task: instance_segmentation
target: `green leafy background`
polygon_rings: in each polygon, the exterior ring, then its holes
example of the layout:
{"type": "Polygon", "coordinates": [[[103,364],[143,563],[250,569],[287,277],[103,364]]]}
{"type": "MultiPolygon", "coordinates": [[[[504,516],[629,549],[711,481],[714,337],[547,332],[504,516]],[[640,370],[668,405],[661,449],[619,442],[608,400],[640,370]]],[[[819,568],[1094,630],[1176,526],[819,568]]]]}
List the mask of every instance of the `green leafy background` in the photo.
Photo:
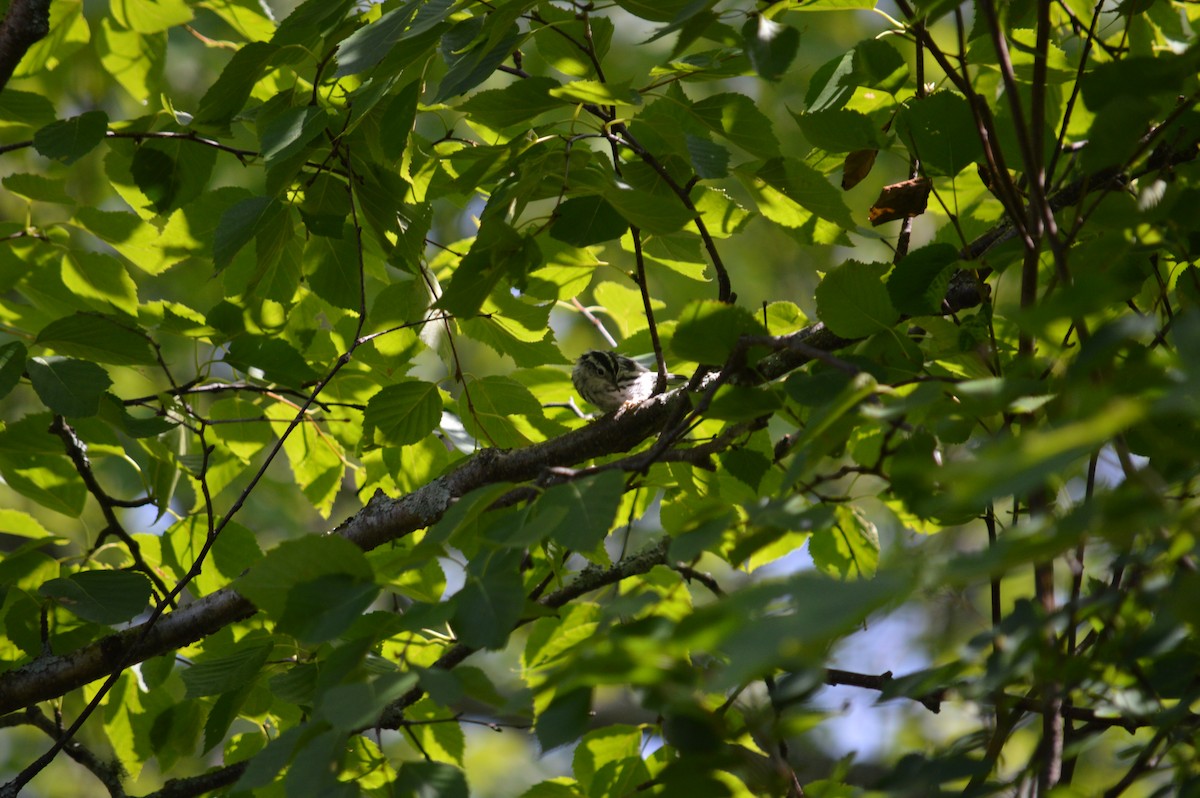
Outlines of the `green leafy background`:
{"type": "Polygon", "coordinates": [[[1200,337],[1195,154],[1200,125],[1195,3],[1008,5],[901,4],[877,14],[861,1],[564,3],[531,0],[256,3],[246,0],[52,0],[49,35],[30,49],[0,96],[0,686],[4,781],[15,779],[68,725],[100,766],[57,757],[30,787],[46,795],[152,794],[173,778],[180,794],[509,796],[823,795],[1047,792],[1078,795],[1196,791],[1195,499],[1200,337]],[[612,348],[694,379],[691,391],[604,419],[580,413],[569,366],[585,350],[612,348]],[[931,201],[908,219],[873,229],[868,212],[883,188],[920,175],[932,181],[931,201]],[[28,701],[23,679],[76,653],[114,657],[28,701]],[[839,703],[849,694],[890,699],[846,734],[839,703]],[[189,631],[147,654],[132,653],[143,630],[177,622],[189,631]],[[842,174],[866,150],[874,167],[847,191],[842,174]]]}

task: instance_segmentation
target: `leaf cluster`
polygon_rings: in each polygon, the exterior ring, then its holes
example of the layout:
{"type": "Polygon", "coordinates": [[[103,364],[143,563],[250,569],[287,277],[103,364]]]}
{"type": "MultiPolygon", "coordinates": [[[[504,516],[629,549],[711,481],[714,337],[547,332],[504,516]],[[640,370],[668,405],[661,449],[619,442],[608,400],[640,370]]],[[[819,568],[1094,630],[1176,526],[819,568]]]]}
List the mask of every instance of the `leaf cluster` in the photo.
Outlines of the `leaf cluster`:
{"type": "Polygon", "coordinates": [[[1196,497],[1200,331],[1196,163],[1200,121],[1196,6],[1164,0],[1136,5],[898,1],[895,19],[859,0],[538,2],[307,0],[279,16],[245,1],[135,0],[92,6],[53,0],[47,33],[0,45],[0,63],[21,61],[1,91],[0,220],[0,716],[19,746],[4,765],[7,796],[77,760],[109,795],[147,786],[158,795],[769,795],[1126,793],[1195,790],[1196,497]],[[815,736],[835,724],[821,686],[840,685],[906,703],[907,731],[872,755],[889,773],[877,778],[821,756],[815,736]],[[572,361],[591,347],[639,357],[662,378],[655,397],[600,418],[582,412],[569,376],[572,361]],[[883,615],[911,616],[916,672],[872,674],[844,659],[883,615]],[[556,771],[517,768],[473,729],[487,725],[531,751],[571,750],[556,771]],[[953,702],[976,720],[939,726],[923,715],[953,702]]]}

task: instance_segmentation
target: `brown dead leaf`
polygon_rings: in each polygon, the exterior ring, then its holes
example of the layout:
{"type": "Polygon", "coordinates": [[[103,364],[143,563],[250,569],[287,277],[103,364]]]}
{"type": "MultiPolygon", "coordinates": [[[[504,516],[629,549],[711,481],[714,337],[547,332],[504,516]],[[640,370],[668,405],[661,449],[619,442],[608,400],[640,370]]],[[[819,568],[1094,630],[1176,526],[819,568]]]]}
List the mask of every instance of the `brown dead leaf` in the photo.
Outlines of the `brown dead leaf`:
{"type": "Polygon", "coordinates": [[[927,178],[917,178],[885,186],[869,212],[869,219],[873,226],[899,219],[918,216],[926,210],[931,184],[927,178]]]}
{"type": "Polygon", "coordinates": [[[876,159],[878,151],[874,149],[864,149],[848,153],[844,161],[841,185],[843,190],[851,189],[865,179],[870,172],[876,159]]]}

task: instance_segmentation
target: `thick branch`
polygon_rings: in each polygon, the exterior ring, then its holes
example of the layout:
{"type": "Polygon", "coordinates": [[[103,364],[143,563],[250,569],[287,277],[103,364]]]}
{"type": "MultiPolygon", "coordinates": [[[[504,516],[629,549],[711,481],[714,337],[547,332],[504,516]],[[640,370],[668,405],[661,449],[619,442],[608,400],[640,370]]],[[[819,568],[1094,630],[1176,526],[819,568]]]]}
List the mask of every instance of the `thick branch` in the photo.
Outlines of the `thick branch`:
{"type": "Polygon", "coordinates": [[[4,88],[21,60],[31,46],[49,34],[49,0],[13,0],[3,21],[0,25],[0,91],[4,88]]]}
{"type": "MultiPolygon", "coordinates": [[[[437,522],[453,501],[480,487],[501,482],[521,482],[537,477],[546,467],[570,465],[631,448],[657,432],[674,407],[689,401],[681,391],[657,396],[618,418],[606,417],[580,429],[538,445],[510,451],[488,449],[467,460],[460,468],[397,500],[378,493],[364,508],[335,531],[368,551],[437,522]]],[[[0,677],[0,714],[57,697],[106,675],[123,662],[130,665],[190,644],[257,611],[253,604],[229,587],[160,618],[139,644],[144,625],[132,627],[65,655],[41,657],[0,677]]]]}

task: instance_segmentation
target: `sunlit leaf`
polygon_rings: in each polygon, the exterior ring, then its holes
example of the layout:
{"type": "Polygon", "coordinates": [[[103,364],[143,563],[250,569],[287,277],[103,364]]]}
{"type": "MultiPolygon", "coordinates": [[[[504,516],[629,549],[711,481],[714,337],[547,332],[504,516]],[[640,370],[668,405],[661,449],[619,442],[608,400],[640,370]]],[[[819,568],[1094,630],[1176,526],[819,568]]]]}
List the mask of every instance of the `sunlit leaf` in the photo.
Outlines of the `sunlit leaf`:
{"type": "Polygon", "coordinates": [[[898,320],[899,316],[889,297],[883,279],[890,267],[886,264],[849,261],[827,273],[816,290],[819,317],[830,329],[842,337],[859,338],[888,328],[898,320]]]}
{"type": "Polygon", "coordinates": [[[742,35],[745,41],[746,50],[755,69],[761,77],[770,80],[777,80],[781,78],[795,57],[800,43],[800,32],[796,28],[773,21],[762,15],[754,15],[749,18],[742,29],[742,35]]]}
{"type": "Polygon", "coordinates": [[[422,381],[412,380],[385,387],[373,396],[367,406],[364,422],[367,430],[379,436],[381,441],[394,445],[412,444],[424,438],[434,430],[442,413],[442,402],[436,386],[422,381]]]}

